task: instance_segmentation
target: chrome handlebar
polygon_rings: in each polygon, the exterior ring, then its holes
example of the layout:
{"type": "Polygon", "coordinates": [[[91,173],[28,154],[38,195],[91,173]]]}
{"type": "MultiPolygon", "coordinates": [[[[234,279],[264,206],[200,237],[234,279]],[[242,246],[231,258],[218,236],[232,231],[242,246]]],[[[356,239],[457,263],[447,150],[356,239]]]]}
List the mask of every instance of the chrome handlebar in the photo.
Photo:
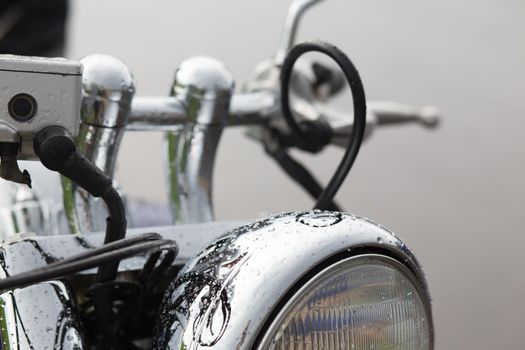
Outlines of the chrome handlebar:
{"type": "MultiPolygon", "coordinates": [[[[365,133],[365,139],[368,138],[377,127],[384,126],[410,124],[414,124],[422,126],[428,129],[432,129],[438,126],[441,115],[439,110],[433,106],[416,107],[411,105],[393,102],[377,101],[368,101],[367,106],[367,127],[365,133]]],[[[334,131],[334,136],[331,142],[335,145],[346,147],[351,137],[351,132],[353,123],[352,118],[345,114],[328,109],[320,105],[317,108],[322,118],[328,120],[334,131]]]]}
{"type": "MultiPolygon", "coordinates": [[[[184,124],[191,122],[183,104],[180,100],[173,97],[137,97],[133,100],[126,130],[131,131],[171,131],[181,129],[184,124]]],[[[223,126],[241,126],[265,124],[273,121],[280,120],[280,106],[277,91],[271,92],[258,92],[237,94],[232,97],[228,115],[221,122],[223,126]]],[[[428,106],[418,107],[401,103],[381,101],[368,101],[367,137],[375,127],[402,124],[416,124],[430,129],[439,125],[440,111],[434,106],[428,106]]],[[[317,103],[313,104],[305,100],[301,100],[294,103],[295,112],[298,116],[308,119],[322,118],[328,121],[334,130],[335,137],[334,144],[346,147],[341,143],[340,138],[350,138],[353,121],[352,115],[345,114],[326,107],[323,103],[317,103]]]]}
{"type": "MultiPolygon", "coordinates": [[[[191,122],[183,102],[176,97],[137,97],[133,100],[128,124],[126,129],[132,131],[145,131],[176,130],[180,128],[185,124],[191,122]]],[[[243,93],[232,96],[228,115],[220,122],[225,126],[233,126],[258,124],[266,122],[274,116],[278,108],[278,98],[276,93],[268,92],[256,92],[252,93],[243,93]]]]}

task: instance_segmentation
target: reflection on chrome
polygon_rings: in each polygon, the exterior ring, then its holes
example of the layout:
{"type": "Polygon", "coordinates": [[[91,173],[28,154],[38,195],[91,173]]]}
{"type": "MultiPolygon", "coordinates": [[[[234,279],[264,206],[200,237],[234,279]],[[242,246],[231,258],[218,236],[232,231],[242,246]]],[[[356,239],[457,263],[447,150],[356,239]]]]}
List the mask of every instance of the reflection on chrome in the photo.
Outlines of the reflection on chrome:
{"type": "Polygon", "coordinates": [[[80,325],[76,317],[76,312],[73,307],[73,302],[69,293],[64,284],[60,282],[48,282],[0,294],[0,310],[2,330],[2,349],[86,349],[80,331],[80,325]]]}
{"type": "Polygon", "coordinates": [[[159,318],[154,343],[154,349],[203,349],[213,343],[215,349],[250,349],[261,341],[265,324],[273,322],[268,317],[292,286],[310,271],[332,259],[338,261],[350,256],[374,253],[393,260],[404,269],[421,292],[424,312],[429,323],[421,326],[427,327],[430,350],[433,343],[431,309],[427,286],[419,264],[407,248],[395,235],[369,220],[345,214],[317,211],[310,212],[288,213],[255,222],[230,231],[210,245],[186,264],[178,279],[171,285],[164,299],[159,318]]]}
{"type": "MultiPolygon", "coordinates": [[[[0,320],[2,345],[0,349],[74,349],[81,350],[85,348],[74,300],[72,293],[65,282],[57,281],[50,281],[0,293],[0,320]]],[[[0,249],[0,278],[17,274],[21,272],[44,266],[49,263],[56,261],[57,259],[35,241],[27,240],[3,245],[0,249]]]]}

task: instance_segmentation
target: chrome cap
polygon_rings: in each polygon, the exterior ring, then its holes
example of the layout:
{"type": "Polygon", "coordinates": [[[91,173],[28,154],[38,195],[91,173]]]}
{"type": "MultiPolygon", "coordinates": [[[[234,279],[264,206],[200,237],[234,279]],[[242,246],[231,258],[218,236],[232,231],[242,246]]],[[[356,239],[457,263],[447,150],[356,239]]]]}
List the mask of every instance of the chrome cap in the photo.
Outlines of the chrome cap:
{"type": "Polygon", "coordinates": [[[111,56],[98,54],[88,56],[80,60],[84,68],[83,81],[83,97],[81,111],[82,121],[92,125],[108,127],[117,127],[126,126],[131,100],[135,91],[135,85],[133,76],[127,66],[121,61],[111,56]],[[114,102],[119,106],[111,106],[114,102]]]}
{"type": "Polygon", "coordinates": [[[183,62],[176,72],[174,84],[174,91],[177,95],[181,93],[190,93],[200,98],[207,99],[216,99],[224,97],[229,99],[234,88],[234,78],[232,74],[222,62],[213,58],[202,56],[198,56],[189,59],[183,62]]]}

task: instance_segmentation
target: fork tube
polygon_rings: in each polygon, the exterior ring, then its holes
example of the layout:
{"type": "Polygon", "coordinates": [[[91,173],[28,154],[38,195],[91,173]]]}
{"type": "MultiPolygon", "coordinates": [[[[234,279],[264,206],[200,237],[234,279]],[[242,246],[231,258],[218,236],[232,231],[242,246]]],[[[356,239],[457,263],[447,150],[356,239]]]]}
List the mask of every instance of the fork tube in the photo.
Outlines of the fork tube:
{"type": "Polygon", "coordinates": [[[181,133],[169,132],[166,138],[168,153],[168,166],[170,190],[173,218],[176,223],[192,223],[213,221],[214,217],[212,194],[213,171],[216,152],[222,132],[222,126],[210,126],[196,124],[186,127],[181,133]]]}
{"type": "MultiPolygon", "coordinates": [[[[113,177],[116,160],[121,141],[127,122],[135,89],[133,77],[126,65],[119,60],[110,56],[100,55],[93,55],[85,58],[81,61],[84,67],[83,80],[83,95],[81,109],[81,123],[79,133],[76,140],[78,149],[89,159],[109,176],[113,177]]],[[[106,209],[101,200],[91,196],[84,190],[67,179],[62,178],[64,207],[71,233],[101,231],[105,228],[106,209]]]]}
{"type": "Polygon", "coordinates": [[[225,121],[228,117],[231,98],[234,86],[233,77],[223,64],[217,60],[205,57],[195,57],[184,62],[177,71],[172,89],[171,95],[179,100],[186,108],[186,112],[189,122],[179,131],[166,133],[167,175],[170,201],[174,222],[180,224],[212,221],[214,217],[212,194],[212,185],[214,164],[216,153],[225,121]]]}

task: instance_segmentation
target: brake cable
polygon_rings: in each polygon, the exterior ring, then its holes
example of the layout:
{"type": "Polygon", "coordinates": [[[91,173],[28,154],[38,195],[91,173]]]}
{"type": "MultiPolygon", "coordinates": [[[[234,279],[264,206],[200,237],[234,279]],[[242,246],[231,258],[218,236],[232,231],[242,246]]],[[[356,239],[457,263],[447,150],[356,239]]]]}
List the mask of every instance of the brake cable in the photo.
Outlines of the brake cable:
{"type": "Polygon", "coordinates": [[[290,105],[290,97],[289,88],[293,68],[297,60],[303,55],[309,52],[317,52],[327,55],[339,65],[349,85],[353,97],[354,115],[354,121],[352,129],[352,136],[341,161],[328,184],[318,197],[314,209],[329,210],[333,205],[333,199],[354,164],[364,137],[366,125],[366,101],[364,89],[359,73],[350,59],[338,48],[326,42],[316,41],[298,44],[290,50],[281,68],[281,108],[284,119],[297,140],[297,147],[312,152],[316,152],[330,143],[333,133],[331,127],[323,120],[297,122],[293,116],[290,105]]]}

